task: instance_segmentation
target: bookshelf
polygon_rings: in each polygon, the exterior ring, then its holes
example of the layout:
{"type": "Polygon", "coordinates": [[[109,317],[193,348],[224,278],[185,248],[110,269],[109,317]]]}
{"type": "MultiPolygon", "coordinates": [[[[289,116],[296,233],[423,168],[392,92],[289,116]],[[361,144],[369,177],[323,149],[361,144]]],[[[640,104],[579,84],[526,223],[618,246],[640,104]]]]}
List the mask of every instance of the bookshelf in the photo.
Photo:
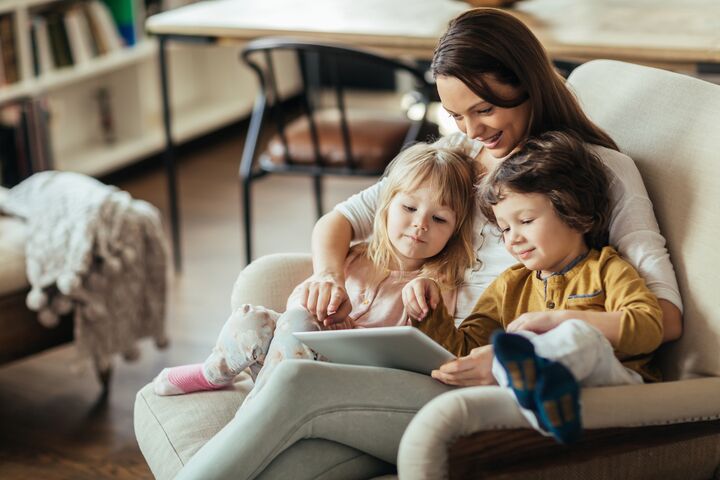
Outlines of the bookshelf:
{"type": "MultiPolygon", "coordinates": [[[[0,0],[0,53],[3,57],[0,79],[0,123],[8,121],[2,111],[29,100],[35,100],[46,112],[38,117],[48,119],[43,139],[47,144],[47,158],[41,166],[74,171],[96,176],[108,173],[163,150],[164,144],[157,41],[145,35],[142,27],[147,15],[192,2],[187,0],[0,0]],[[115,16],[115,40],[99,41],[88,12],[90,3],[102,3],[111,15],[118,4],[133,14],[122,29],[117,27],[118,21],[115,16]],[[59,22],[65,27],[69,50],[74,62],[58,68],[58,52],[52,42],[61,43],[50,24],[59,22]],[[78,30],[76,18],[68,21],[68,16],[79,16],[83,26],[78,30]],[[13,45],[9,48],[2,32],[11,37],[13,45]],[[44,49],[41,30],[49,32],[44,49]],[[11,66],[5,59],[7,50],[11,51],[11,66]]],[[[216,46],[211,49],[196,45],[176,43],[168,49],[171,84],[171,106],[173,114],[173,138],[177,144],[200,136],[246,116],[251,110],[255,92],[255,78],[238,60],[239,46],[216,46]]]]}

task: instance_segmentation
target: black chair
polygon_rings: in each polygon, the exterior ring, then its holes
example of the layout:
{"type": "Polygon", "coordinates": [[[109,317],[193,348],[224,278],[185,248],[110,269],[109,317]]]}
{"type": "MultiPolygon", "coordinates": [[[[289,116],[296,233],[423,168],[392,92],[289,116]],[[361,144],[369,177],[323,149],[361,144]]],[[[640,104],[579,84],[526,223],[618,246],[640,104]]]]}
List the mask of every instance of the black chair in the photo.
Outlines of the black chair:
{"type": "Polygon", "coordinates": [[[258,75],[260,90],[255,101],[240,166],[242,185],[246,256],[247,264],[252,260],[251,182],[270,173],[301,174],[313,177],[318,219],[322,214],[322,177],[327,175],[380,176],[391,160],[404,146],[417,140],[424,128],[427,108],[434,88],[425,78],[425,71],[415,64],[347,47],[282,38],[263,38],[249,43],[242,51],[241,58],[258,75]],[[416,118],[412,121],[398,103],[396,112],[348,108],[346,104],[348,85],[357,82],[356,74],[347,72],[348,64],[354,71],[371,72],[371,78],[387,75],[393,84],[396,78],[408,79],[413,86],[411,97],[415,103],[416,118]],[[290,58],[296,58],[300,73],[300,89],[284,99],[278,90],[277,52],[291,52],[290,58]],[[264,123],[273,124],[274,132],[268,142],[260,142],[264,123]],[[266,145],[260,153],[259,143],[266,145]],[[323,106],[331,99],[331,107],[323,106]]]}

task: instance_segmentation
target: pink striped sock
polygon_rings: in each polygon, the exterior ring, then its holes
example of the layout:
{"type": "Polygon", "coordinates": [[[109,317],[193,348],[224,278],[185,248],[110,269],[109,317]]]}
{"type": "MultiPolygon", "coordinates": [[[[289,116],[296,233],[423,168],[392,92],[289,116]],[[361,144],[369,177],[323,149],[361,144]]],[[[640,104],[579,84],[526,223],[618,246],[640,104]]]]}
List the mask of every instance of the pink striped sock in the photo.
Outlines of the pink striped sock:
{"type": "Polygon", "coordinates": [[[203,364],[194,364],[164,369],[154,380],[154,389],[156,394],[161,395],[175,395],[189,393],[199,391],[213,390],[222,388],[226,385],[216,385],[211,383],[204,377],[202,369],[203,364]]]}

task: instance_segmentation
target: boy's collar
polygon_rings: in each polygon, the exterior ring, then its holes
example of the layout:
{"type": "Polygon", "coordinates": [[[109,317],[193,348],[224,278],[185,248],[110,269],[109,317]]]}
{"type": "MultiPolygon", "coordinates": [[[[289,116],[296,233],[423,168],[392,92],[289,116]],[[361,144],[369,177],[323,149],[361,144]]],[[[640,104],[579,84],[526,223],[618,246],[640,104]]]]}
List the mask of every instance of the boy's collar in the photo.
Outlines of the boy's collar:
{"type": "Polygon", "coordinates": [[[541,271],[536,271],[536,277],[540,280],[546,280],[554,276],[564,275],[578,264],[587,257],[591,250],[589,249],[583,253],[579,255],[574,259],[559,272],[554,272],[544,278],[541,275],[541,271]]]}

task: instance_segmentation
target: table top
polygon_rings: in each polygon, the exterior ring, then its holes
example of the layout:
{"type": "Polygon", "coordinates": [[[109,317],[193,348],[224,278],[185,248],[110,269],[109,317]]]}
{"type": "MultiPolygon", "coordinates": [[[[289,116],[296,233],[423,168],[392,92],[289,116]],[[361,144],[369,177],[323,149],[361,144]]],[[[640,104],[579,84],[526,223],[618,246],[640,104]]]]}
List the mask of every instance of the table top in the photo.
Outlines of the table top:
{"type": "MultiPolygon", "coordinates": [[[[471,7],[461,0],[215,0],[196,3],[149,17],[146,29],[153,34],[203,36],[215,37],[227,41],[245,41],[262,36],[278,35],[338,42],[421,58],[430,58],[438,38],[445,30],[449,20],[471,7]]],[[[584,60],[595,58],[610,58],[659,65],[692,65],[698,63],[720,63],[720,0],[525,0],[517,3],[508,11],[526,23],[553,57],[584,60]]]]}

